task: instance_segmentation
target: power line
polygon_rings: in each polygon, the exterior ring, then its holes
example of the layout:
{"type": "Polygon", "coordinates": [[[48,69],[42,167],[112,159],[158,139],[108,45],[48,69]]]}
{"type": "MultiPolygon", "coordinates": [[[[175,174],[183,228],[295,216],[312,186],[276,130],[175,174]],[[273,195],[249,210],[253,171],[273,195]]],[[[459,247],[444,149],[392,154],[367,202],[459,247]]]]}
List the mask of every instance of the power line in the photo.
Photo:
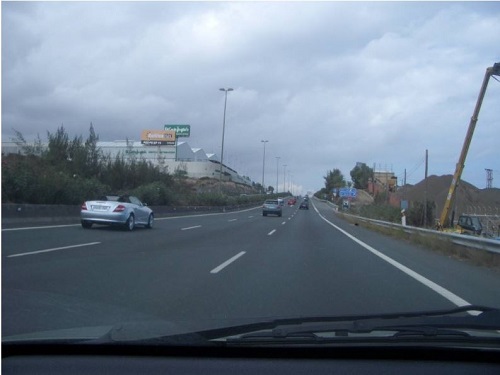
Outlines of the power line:
{"type": "MultiPolygon", "coordinates": [[[[416,163],[411,169],[407,170],[406,175],[406,182],[408,183],[409,178],[420,168],[425,164],[425,156],[424,156],[416,162],[416,163]]],[[[404,172],[402,172],[401,175],[404,175],[404,172]]]]}

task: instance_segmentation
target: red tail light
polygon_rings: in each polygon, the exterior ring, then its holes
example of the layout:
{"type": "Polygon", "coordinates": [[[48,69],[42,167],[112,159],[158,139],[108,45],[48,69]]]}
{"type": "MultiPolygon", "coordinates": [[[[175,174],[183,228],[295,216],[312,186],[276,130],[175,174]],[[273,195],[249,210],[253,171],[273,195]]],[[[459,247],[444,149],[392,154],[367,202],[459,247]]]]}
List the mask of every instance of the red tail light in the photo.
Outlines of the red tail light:
{"type": "Polygon", "coordinates": [[[113,211],[114,212],[121,212],[125,211],[126,207],[122,205],[118,205],[113,211]]]}
{"type": "Polygon", "coordinates": [[[81,210],[87,210],[87,207],[85,202],[83,202],[81,206],[81,210]]]}

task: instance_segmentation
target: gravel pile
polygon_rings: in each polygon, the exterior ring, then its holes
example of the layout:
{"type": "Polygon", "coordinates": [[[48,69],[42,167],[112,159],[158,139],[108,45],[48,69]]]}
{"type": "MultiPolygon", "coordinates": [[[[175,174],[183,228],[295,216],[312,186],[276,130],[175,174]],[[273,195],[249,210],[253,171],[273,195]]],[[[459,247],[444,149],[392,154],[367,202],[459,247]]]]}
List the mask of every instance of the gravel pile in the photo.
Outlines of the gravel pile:
{"type": "MultiPolygon", "coordinates": [[[[461,181],[456,190],[456,198],[455,202],[456,208],[456,214],[466,213],[487,214],[493,215],[500,214],[500,189],[496,188],[486,189],[480,189],[465,181],[461,181]]],[[[427,183],[423,180],[413,186],[409,185],[401,188],[399,192],[402,198],[411,201],[424,201],[426,187],[427,185],[427,200],[436,202],[436,213],[439,216],[443,208],[450,186],[452,179],[452,175],[437,176],[433,175],[427,178],[427,183]]]]}

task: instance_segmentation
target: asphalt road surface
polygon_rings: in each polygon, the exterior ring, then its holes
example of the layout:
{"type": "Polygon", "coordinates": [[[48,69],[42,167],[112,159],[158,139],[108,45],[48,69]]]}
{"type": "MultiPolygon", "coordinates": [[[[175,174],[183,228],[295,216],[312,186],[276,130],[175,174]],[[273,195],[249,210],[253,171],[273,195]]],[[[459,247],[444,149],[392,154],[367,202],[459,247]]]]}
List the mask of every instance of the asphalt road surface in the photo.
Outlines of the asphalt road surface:
{"type": "Polygon", "coordinates": [[[500,307],[500,272],[471,265],[347,223],[336,217],[331,207],[313,199],[308,210],[285,206],[282,217],[263,217],[260,208],[228,213],[186,216],[156,219],[154,229],[136,228],[133,232],[97,225],[89,230],[75,224],[2,229],[2,336],[69,328],[114,325],[125,322],[172,321],[201,321],[281,317],[354,315],[451,308],[468,304],[476,304],[500,307]]]}

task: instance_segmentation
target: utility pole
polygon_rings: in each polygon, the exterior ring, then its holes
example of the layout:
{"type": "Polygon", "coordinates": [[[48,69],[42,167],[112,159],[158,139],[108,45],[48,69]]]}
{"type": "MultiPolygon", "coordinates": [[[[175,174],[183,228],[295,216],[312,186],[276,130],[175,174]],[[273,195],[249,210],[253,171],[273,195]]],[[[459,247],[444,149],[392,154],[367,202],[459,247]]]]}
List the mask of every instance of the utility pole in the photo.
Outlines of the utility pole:
{"type": "Polygon", "coordinates": [[[227,98],[227,94],[229,91],[233,91],[233,89],[231,88],[220,88],[220,91],[223,91],[225,94],[224,106],[223,119],[222,142],[221,147],[220,174],[219,172],[219,195],[222,191],[222,178],[223,168],[224,144],[225,128],[226,116],[227,98]]]}
{"type": "Polygon", "coordinates": [[[276,157],[277,161],[277,165],[276,182],[276,193],[279,193],[279,180],[278,182],[279,174],[279,163],[280,157],[276,157]]]}
{"type": "Polygon", "coordinates": [[[427,196],[428,186],[427,182],[428,172],[428,151],[426,148],[425,161],[425,178],[424,201],[424,228],[427,227],[427,196]]]}
{"type": "Polygon", "coordinates": [[[285,165],[287,164],[283,165],[284,170],[283,181],[283,192],[286,192],[286,169],[287,165],[285,165]]]}
{"type": "Polygon", "coordinates": [[[407,185],[407,172],[405,167],[404,172],[404,200],[406,200],[406,194],[407,188],[406,183],[407,185]]]}
{"type": "Polygon", "coordinates": [[[265,195],[266,191],[264,184],[265,165],[265,157],[266,143],[269,141],[267,140],[262,140],[260,141],[264,144],[263,159],[263,163],[262,180],[262,188],[264,192],[265,195]]]}

